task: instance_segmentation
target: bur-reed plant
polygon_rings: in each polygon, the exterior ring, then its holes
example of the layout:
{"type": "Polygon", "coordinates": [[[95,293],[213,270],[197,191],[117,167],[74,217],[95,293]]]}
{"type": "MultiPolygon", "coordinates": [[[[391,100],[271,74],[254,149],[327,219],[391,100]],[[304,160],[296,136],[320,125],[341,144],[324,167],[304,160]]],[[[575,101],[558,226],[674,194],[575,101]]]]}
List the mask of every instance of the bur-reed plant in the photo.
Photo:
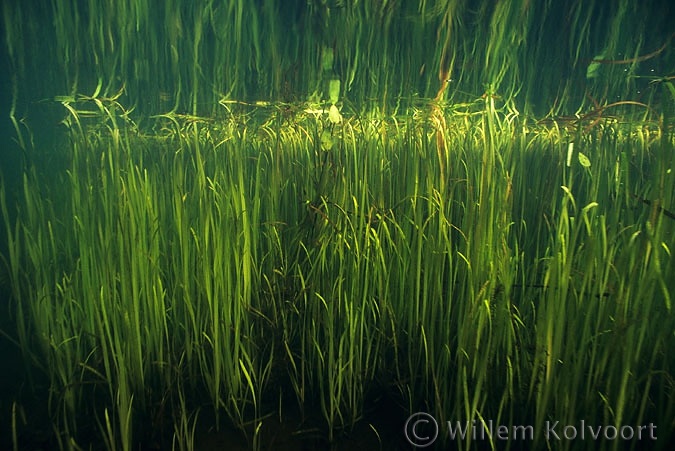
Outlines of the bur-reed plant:
{"type": "MultiPolygon", "coordinates": [[[[545,420],[567,418],[560,423],[577,421],[582,415],[590,423],[619,425],[629,423],[642,424],[654,419],[644,408],[649,402],[652,382],[635,376],[639,371],[636,366],[655,363],[655,357],[663,352],[643,349],[647,334],[652,330],[648,319],[665,312],[669,318],[669,287],[660,293],[655,289],[664,284],[660,272],[651,265],[658,265],[660,252],[650,250],[655,244],[642,237],[653,228],[643,210],[641,215],[631,220],[631,202],[607,192],[613,181],[621,190],[631,186],[626,160],[632,160],[626,152],[619,153],[616,136],[621,131],[608,126],[599,128],[589,135],[574,137],[575,144],[593,155],[591,166],[585,168],[573,159],[570,165],[559,165],[562,195],[560,208],[553,211],[551,225],[556,227],[548,248],[542,287],[544,303],[536,309],[543,325],[537,331],[535,358],[529,393],[537,399],[537,424],[542,425],[545,420]],[[634,279],[638,274],[653,281],[643,284],[634,279]],[[558,396],[559,393],[575,393],[584,392],[582,397],[558,396]],[[628,405],[641,405],[637,412],[629,412],[628,405]],[[608,180],[609,173],[616,180],[608,180]]],[[[652,335],[650,342],[659,348],[664,342],[652,335]]],[[[643,161],[638,166],[641,173],[648,170],[649,164],[643,161]]],[[[661,241],[661,249],[668,253],[669,245],[661,241]]],[[[667,377],[659,382],[667,384],[667,377]]]]}
{"type": "MultiPolygon", "coordinates": [[[[32,169],[26,172],[18,223],[6,223],[20,346],[49,374],[52,393],[50,408],[63,448],[81,439],[81,410],[91,414],[108,449],[129,449],[142,440],[142,421],[174,422],[167,430],[177,448],[191,449],[206,405],[213,409],[216,427],[230,420],[246,432],[252,447],[261,447],[271,428],[271,415],[288,420],[289,404],[299,406],[306,428],[320,427],[334,441],[368,415],[368,401],[379,388],[396,395],[406,411],[429,410],[441,421],[496,422],[509,425],[531,422],[539,432],[546,420],[623,424],[673,420],[667,350],[671,343],[672,239],[666,192],[672,135],[665,118],[654,138],[637,122],[602,119],[591,128],[539,123],[520,115],[515,105],[492,92],[454,108],[439,100],[397,116],[367,117],[347,107],[339,124],[309,104],[289,111],[286,104],[259,105],[223,103],[225,121],[171,112],[155,118],[153,135],[137,126],[119,102],[95,89],[95,95],[62,97],[70,139],[68,173],[51,182],[32,169]]],[[[467,439],[458,444],[463,450],[482,445],[467,439]]]]}
{"type": "Polygon", "coordinates": [[[52,180],[31,164],[24,173],[18,222],[11,224],[3,202],[18,339],[26,358],[49,376],[49,405],[61,447],[77,447],[83,416],[91,414],[108,449],[131,449],[140,439],[140,422],[172,410],[177,447],[192,448],[198,410],[209,403],[219,426],[225,416],[246,431],[258,448],[271,411],[285,419],[287,402],[297,403],[306,420],[319,411],[330,439],[351,428],[364,414],[369,392],[379,383],[397,392],[408,410],[425,408],[444,420],[522,422],[521,412],[539,428],[549,417],[573,421],[583,414],[600,423],[673,419],[669,350],[672,345],[672,175],[672,82],[652,78],[641,114],[631,109],[648,62],[668,74],[671,48],[656,31],[667,28],[668,18],[652,8],[622,0],[608,14],[602,1],[480,3],[473,9],[457,1],[306,3],[290,9],[275,2],[165,2],[155,7],[135,0],[109,2],[54,0],[45,8],[25,2],[3,2],[4,36],[13,73],[11,117],[22,152],[36,160],[25,120],[19,118],[24,100],[54,99],[65,108],[69,170],[52,180]],[[326,118],[326,83],[341,81],[342,122],[326,118]],[[518,113],[549,114],[547,125],[518,113]],[[268,101],[310,99],[308,104],[268,101]],[[657,327],[648,327],[656,315],[664,319],[657,327]],[[626,351],[616,359],[617,339],[626,351]]]}

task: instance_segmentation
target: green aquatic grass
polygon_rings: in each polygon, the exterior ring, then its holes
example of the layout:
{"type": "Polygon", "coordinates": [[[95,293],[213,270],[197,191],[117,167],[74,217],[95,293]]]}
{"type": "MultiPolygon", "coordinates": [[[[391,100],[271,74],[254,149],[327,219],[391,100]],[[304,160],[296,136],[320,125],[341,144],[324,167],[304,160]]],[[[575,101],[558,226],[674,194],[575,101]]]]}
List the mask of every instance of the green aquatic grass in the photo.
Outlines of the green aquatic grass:
{"type": "MultiPolygon", "coordinates": [[[[3,4],[5,39],[13,72],[10,117],[27,162],[14,223],[2,192],[17,340],[31,369],[46,373],[50,386],[48,408],[61,448],[85,448],[83,426],[90,417],[107,449],[132,449],[148,438],[147,423],[172,433],[172,447],[193,450],[204,410],[213,410],[216,428],[230,421],[243,430],[252,448],[261,450],[274,422],[286,420],[296,405],[308,430],[319,428],[334,443],[368,415],[373,393],[382,387],[409,411],[429,410],[440,420],[543,425],[549,418],[571,423],[583,416],[597,424],[673,420],[669,349],[672,345],[672,226],[673,160],[671,50],[657,32],[668,27],[665,18],[622,0],[608,13],[600,2],[484,2],[471,8],[455,1],[303,3],[287,9],[273,2],[199,2],[188,8],[173,0],[155,8],[135,0],[106,3],[52,0],[48,11],[14,1],[3,4]],[[57,109],[69,141],[62,153],[69,170],[52,175],[38,164],[46,151],[35,148],[23,105],[57,109]],[[326,113],[333,102],[342,117],[326,113]],[[651,67],[665,76],[643,76],[651,67]]],[[[478,444],[466,440],[457,447],[469,450],[478,444]]]]}
{"type": "MultiPolygon", "coordinates": [[[[257,130],[236,119],[213,124],[194,116],[168,115],[156,118],[161,130],[156,136],[143,136],[135,125],[115,116],[126,114],[110,100],[81,97],[70,103],[71,169],[58,182],[67,195],[48,196],[34,171],[26,174],[18,226],[7,223],[15,303],[24,320],[18,342],[50,374],[53,393],[50,410],[60,431],[78,437],[78,415],[91,387],[105,387],[87,408],[97,418],[102,439],[109,449],[131,449],[142,434],[137,425],[141,418],[172,404],[175,447],[191,448],[201,404],[187,402],[200,392],[222,424],[222,413],[248,433],[253,447],[262,447],[270,414],[284,419],[287,403],[297,404],[307,418],[320,411],[329,439],[335,440],[364,417],[369,392],[382,383],[396,390],[410,411],[428,409],[441,420],[496,421],[507,425],[528,419],[538,428],[551,418],[573,422],[580,414],[597,422],[651,421],[652,393],[665,393],[669,318],[670,219],[642,200],[654,195],[656,156],[642,157],[642,150],[673,143],[622,131],[610,120],[587,135],[557,127],[547,128],[519,118],[515,108],[490,96],[473,104],[470,116],[449,111],[444,121],[436,120],[440,110],[412,111],[407,118],[379,120],[352,118],[333,125],[326,116],[300,115],[289,128],[277,106],[261,107],[269,119],[257,130]],[[569,141],[592,162],[587,168],[573,158],[567,167],[569,141]],[[658,311],[667,318],[660,327],[644,327],[658,311]],[[622,359],[614,359],[616,341],[622,339],[622,359]],[[80,114],[92,103],[99,115],[80,114]],[[583,393],[574,400],[564,393],[583,393]]],[[[673,413],[666,402],[658,410],[665,417],[673,413]]]]}

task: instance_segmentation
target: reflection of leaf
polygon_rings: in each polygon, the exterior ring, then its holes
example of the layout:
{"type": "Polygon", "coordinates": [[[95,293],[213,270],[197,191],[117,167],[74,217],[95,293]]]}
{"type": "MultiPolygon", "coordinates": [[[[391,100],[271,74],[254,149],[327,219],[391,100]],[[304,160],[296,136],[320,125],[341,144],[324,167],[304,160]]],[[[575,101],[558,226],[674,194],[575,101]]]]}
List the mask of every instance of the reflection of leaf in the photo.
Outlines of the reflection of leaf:
{"type": "Polygon", "coordinates": [[[591,162],[589,158],[582,153],[580,151],[578,154],[579,163],[584,167],[589,167],[591,166],[591,162]]]}
{"type": "Polygon", "coordinates": [[[587,71],[586,78],[589,79],[597,78],[600,67],[600,64],[596,62],[593,62],[588,66],[587,71]]]}
{"type": "Polygon", "coordinates": [[[606,47],[600,54],[595,56],[592,61],[587,68],[586,78],[588,79],[597,78],[599,74],[598,73],[600,69],[600,63],[597,61],[601,61],[605,59],[605,55],[607,51],[606,47]]]}
{"type": "Polygon", "coordinates": [[[321,59],[322,63],[322,71],[328,71],[332,70],[333,66],[334,58],[334,52],[332,47],[324,47],[322,51],[321,59]]]}
{"type": "Polygon", "coordinates": [[[339,79],[333,79],[329,81],[329,100],[331,104],[334,104],[338,102],[340,90],[340,84],[341,84],[339,79]]]}

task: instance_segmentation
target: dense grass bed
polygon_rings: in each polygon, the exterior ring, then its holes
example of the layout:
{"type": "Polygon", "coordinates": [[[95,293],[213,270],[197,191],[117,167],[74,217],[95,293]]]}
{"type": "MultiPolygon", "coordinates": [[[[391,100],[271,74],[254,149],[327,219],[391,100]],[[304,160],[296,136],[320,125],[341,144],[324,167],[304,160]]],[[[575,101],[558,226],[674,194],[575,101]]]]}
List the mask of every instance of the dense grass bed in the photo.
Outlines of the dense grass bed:
{"type": "MultiPolygon", "coordinates": [[[[547,422],[620,426],[657,423],[659,443],[665,443],[675,417],[671,375],[674,321],[671,311],[674,275],[672,194],[673,132],[662,121],[626,123],[618,116],[539,122],[521,116],[490,97],[460,107],[433,102],[395,117],[360,116],[346,107],[339,118],[306,105],[229,106],[222,119],[167,114],[153,118],[152,127],[140,129],[115,99],[82,98],[64,102],[68,137],[58,158],[68,167],[45,178],[39,162],[26,172],[17,223],[6,222],[18,339],[26,357],[50,379],[48,407],[61,447],[72,448],[85,428],[111,449],[134,449],[139,442],[192,450],[203,424],[239,426],[252,447],[261,447],[285,419],[335,444],[374,420],[371,407],[384,397],[399,408],[398,432],[408,414],[427,411],[439,421],[532,425],[534,446],[542,446],[547,422]],[[148,432],[149,420],[163,426],[148,432]]],[[[462,449],[472,447],[474,440],[460,441],[462,449]]],[[[554,445],[578,449],[575,441],[554,445]]]]}
{"type": "Polygon", "coordinates": [[[356,449],[411,449],[438,431],[436,446],[451,449],[669,449],[675,427],[674,361],[675,98],[675,10],[663,0],[481,0],[114,0],[3,1],[0,62],[7,75],[0,91],[1,202],[0,353],[14,372],[3,374],[0,409],[0,448],[73,450],[356,449]]]}

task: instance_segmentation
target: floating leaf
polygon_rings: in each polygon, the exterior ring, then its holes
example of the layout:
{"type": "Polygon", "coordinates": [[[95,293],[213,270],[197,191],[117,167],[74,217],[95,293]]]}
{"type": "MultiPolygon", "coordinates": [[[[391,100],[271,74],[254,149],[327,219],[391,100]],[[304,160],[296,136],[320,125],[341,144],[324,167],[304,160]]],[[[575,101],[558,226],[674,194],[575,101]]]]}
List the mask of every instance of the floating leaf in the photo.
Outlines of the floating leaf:
{"type": "Polygon", "coordinates": [[[582,153],[580,151],[578,154],[579,163],[584,167],[589,167],[591,166],[591,162],[589,158],[582,153]]]}
{"type": "Polygon", "coordinates": [[[331,123],[336,124],[340,123],[342,119],[342,117],[338,109],[335,105],[331,105],[328,116],[331,123]]]}

